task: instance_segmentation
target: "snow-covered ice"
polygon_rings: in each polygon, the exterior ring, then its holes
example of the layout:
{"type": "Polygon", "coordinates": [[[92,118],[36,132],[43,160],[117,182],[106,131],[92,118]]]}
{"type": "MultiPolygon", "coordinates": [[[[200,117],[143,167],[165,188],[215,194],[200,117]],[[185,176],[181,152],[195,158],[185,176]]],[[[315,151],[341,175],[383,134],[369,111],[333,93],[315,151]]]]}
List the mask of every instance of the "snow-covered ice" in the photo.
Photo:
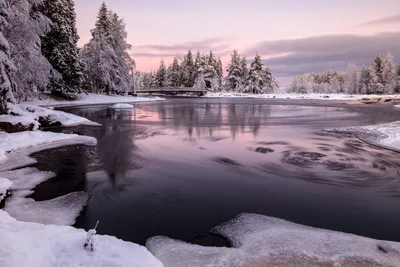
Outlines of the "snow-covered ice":
{"type": "Polygon", "coordinates": [[[314,267],[333,266],[348,267],[352,266],[373,267],[379,266],[396,267],[400,266],[400,243],[376,240],[359,236],[309,227],[270,217],[252,214],[242,214],[235,219],[214,229],[213,232],[223,235],[231,241],[233,248],[203,247],[163,237],[155,237],[148,240],[146,246],[155,256],[161,260],[166,267],[201,267],[205,266],[216,267],[268,266],[291,267],[314,267]]]}
{"type": "Polygon", "coordinates": [[[83,248],[86,235],[86,231],[65,226],[44,225],[35,223],[21,222],[17,221],[9,216],[6,212],[0,210],[0,267],[57,267],[74,266],[97,267],[163,267],[162,263],[158,260],[145,248],[136,244],[123,241],[111,236],[96,235],[94,251],[88,251],[83,248]]]}
{"type": "Polygon", "coordinates": [[[65,225],[73,225],[76,219],[86,205],[89,199],[89,194],[85,192],[75,192],[53,199],[45,201],[35,201],[32,199],[27,198],[23,199],[18,199],[21,201],[12,201],[13,196],[9,199],[7,199],[4,210],[8,212],[10,216],[20,221],[42,223],[42,224],[65,225]]]}
{"type": "Polygon", "coordinates": [[[13,191],[18,190],[29,190],[34,188],[38,185],[47,180],[55,176],[56,174],[52,172],[48,172],[40,171],[35,168],[23,168],[20,169],[9,171],[0,172],[0,177],[6,178],[12,182],[11,188],[13,191]]]}
{"type": "Polygon", "coordinates": [[[72,101],[59,101],[52,99],[40,100],[36,100],[25,103],[42,106],[77,106],[84,105],[103,104],[126,103],[144,102],[153,101],[158,101],[165,100],[164,98],[156,97],[144,97],[122,96],[112,96],[97,94],[80,94],[78,100],[72,101]]]}
{"type": "Polygon", "coordinates": [[[315,93],[307,94],[285,93],[263,94],[246,94],[242,93],[222,92],[208,92],[204,97],[222,97],[245,98],[252,98],[271,99],[275,98],[276,99],[298,99],[321,100],[355,100],[370,99],[385,98],[400,99],[400,95],[360,95],[338,94],[325,94],[315,93]]]}
{"type": "Polygon", "coordinates": [[[355,134],[358,138],[365,142],[370,144],[399,152],[400,152],[400,121],[396,121],[391,123],[385,124],[365,126],[344,128],[332,129],[325,129],[325,131],[330,132],[334,132],[355,134]]]}
{"type": "Polygon", "coordinates": [[[110,108],[117,109],[133,109],[134,107],[133,105],[124,103],[120,103],[116,104],[112,106],[110,106],[110,108]]]}
{"type": "Polygon", "coordinates": [[[65,145],[81,144],[96,145],[97,141],[96,138],[85,136],[81,136],[74,134],[66,134],[38,131],[25,131],[27,132],[14,133],[10,134],[6,133],[0,133],[0,171],[26,166],[26,165],[35,163],[35,161],[27,156],[33,153],[65,145]]]}

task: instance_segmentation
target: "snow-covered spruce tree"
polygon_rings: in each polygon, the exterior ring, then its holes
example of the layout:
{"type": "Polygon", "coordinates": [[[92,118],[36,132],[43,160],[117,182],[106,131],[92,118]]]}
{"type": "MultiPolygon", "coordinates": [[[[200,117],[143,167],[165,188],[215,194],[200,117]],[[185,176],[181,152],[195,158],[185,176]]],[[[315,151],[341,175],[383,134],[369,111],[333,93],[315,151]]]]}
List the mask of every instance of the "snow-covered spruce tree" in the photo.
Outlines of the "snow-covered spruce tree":
{"type": "Polygon", "coordinates": [[[240,61],[240,65],[242,73],[242,76],[244,80],[247,80],[248,76],[248,67],[247,60],[245,56],[243,56],[240,61]]]}
{"type": "Polygon", "coordinates": [[[181,86],[180,75],[181,77],[181,71],[177,56],[175,57],[172,64],[169,66],[169,70],[167,70],[167,73],[168,85],[173,87],[177,87],[181,86]]]}
{"type": "Polygon", "coordinates": [[[397,85],[396,74],[396,69],[395,65],[393,61],[393,56],[389,53],[387,53],[386,57],[385,57],[382,69],[382,77],[384,88],[384,93],[387,94],[393,94],[397,85]]]}
{"type": "Polygon", "coordinates": [[[202,68],[202,73],[204,77],[206,83],[206,87],[212,91],[216,91],[220,90],[221,83],[222,83],[221,79],[218,74],[218,61],[217,59],[212,52],[210,50],[210,54],[204,57],[202,68]]]}
{"type": "Polygon", "coordinates": [[[114,12],[110,11],[109,13],[111,24],[111,31],[110,35],[112,47],[115,55],[114,58],[117,69],[115,78],[116,90],[121,93],[122,92],[126,94],[131,86],[131,75],[133,70],[135,66],[135,61],[131,57],[127,51],[131,49],[131,45],[127,43],[127,34],[124,21],[114,12]]]}
{"type": "Polygon", "coordinates": [[[273,93],[277,89],[278,85],[275,79],[272,75],[271,71],[268,67],[264,65],[259,54],[257,53],[255,58],[253,62],[251,63],[248,77],[244,91],[246,93],[258,94],[269,93],[273,93]]]}
{"type": "Polygon", "coordinates": [[[398,66],[397,64],[396,71],[396,87],[394,91],[396,94],[400,93],[400,63],[398,66]]]}
{"type": "Polygon", "coordinates": [[[4,0],[0,0],[0,115],[9,113],[9,104],[15,104],[15,101],[12,90],[13,85],[11,77],[16,70],[10,59],[10,48],[9,44],[3,35],[4,28],[7,26],[7,19],[9,12],[9,8],[7,4],[4,0]]]}
{"type": "Polygon", "coordinates": [[[103,2],[99,10],[95,27],[92,31],[92,39],[84,47],[81,51],[81,56],[85,66],[84,75],[85,73],[85,85],[88,90],[95,92],[104,92],[108,94],[119,93],[126,93],[130,86],[131,79],[130,75],[134,67],[134,62],[126,51],[131,47],[126,41],[127,35],[123,21],[114,13],[109,10],[103,2]]]}
{"type": "Polygon", "coordinates": [[[76,20],[75,5],[73,0],[44,0],[40,7],[41,12],[51,20],[50,31],[41,37],[42,43],[42,52],[43,54],[51,64],[56,71],[61,75],[62,79],[52,79],[49,87],[51,91],[58,94],[69,93],[80,93],[83,80],[83,66],[80,60],[77,43],[79,38],[76,26],[76,20]]]}
{"type": "Polygon", "coordinates": [[[156,73],[155,78],[156,82],[156,86],[157,88],[161,88],[167,86],[166,68],[164,62],[163,58],[160,63],[160,65],[156,73]]]}
{"type": "Polygon", "coordinates": [[[227,70],[227,75],[225,85],[225,90],[231,92],[240,92],[243,90],[245,82],[243,75],[243,73],[241,61],[240,56],[237,50],[234,50],[232,54],[231,55],[231,59],[230,63],[227,67],[226,72],[227,70]]]}
{"type": "Polygon", "coordinates": [[[221,59],[222,58],[218,58],[217,73],[218,76],[221,82],[221,86],[222,86],[223,72],[223,65],[221,59]]]}
{"type": "Polygon", "coordinates": [[[381,57],[378,55],[373,62],[371,66],[371,83],[370,85],[372,93],[377,94],[383,94],[384,92],[383,75],[382,77],[383,70],[383,66],[381,57]]]}
{"type": "MultiPolygon", "coordinates": [[[[196,57],[195,64],[196,72],[195,70],[195,75],[196,79],[195,80],[194,88],[201,89],[207,89],[207,84],[205,74],[207,67],[208,69],[207,62],[207,56],[203,55],[202,55],[198,52],[196,57]]],[[[209,83],[209,87],[211,87],[210,85],[209,83]]]]}
{"type": "Polygon", "coordinates": [[[192,52],[189,50],[187,55],[185,56],[183,61],[181,65],[182,83],[183,86],[188,87],[192,87],[194,86],[195,78],[195,64],[193,58],[192,52]]]}
{"type": "Polygon", "coordinates": [[[40,38],[49,28],[50,22],[40,11],[38,7],[42,0],[5,0],[9,7],[8,25],[4,27],[3,34],[10,44],[11,59],[17,70],[14,75],[13,81],[16,83],[16,89],[14,93],[15,97],[19,99],[25,99],[36,95],[39,90],[43,90],[48,84],[50,80],[49,78],[51,74],[55,77],[59,77],[58,72],[53,70],[52,66],[42,54],[41,49],[41,42],[40,38]]]}
{"type": "Polygon", "coordinates": [[[359,86],[358,92],[361,94],[369,94],[371,93],[370,89],[371,79],[370,72],[371,72],[369,67],[367,67],[363,66],[361,69],[360,74],[358,86],[359,86]]]}

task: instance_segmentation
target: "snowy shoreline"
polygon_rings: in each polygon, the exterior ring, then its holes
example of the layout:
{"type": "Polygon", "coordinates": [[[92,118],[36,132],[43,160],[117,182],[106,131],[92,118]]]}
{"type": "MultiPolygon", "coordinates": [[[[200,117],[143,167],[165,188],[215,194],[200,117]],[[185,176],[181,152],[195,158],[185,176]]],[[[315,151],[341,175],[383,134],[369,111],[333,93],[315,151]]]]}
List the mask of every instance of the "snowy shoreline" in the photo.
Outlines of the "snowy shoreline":
{"type": "Polygon", "coordinates": [[[122,96],[111,96],[98,94],[94,94],[80,94],[78,100],[68,101],[62,101],[51,99],[52,98],[41,100],[36,100],[24,102],[24,104],[28,104],[46,107],[71,107],[89,105],[114,104],[121,103],[137,103],[141,102],[162,101],[166,99],[159,97],[144,97],[122,96]]]}

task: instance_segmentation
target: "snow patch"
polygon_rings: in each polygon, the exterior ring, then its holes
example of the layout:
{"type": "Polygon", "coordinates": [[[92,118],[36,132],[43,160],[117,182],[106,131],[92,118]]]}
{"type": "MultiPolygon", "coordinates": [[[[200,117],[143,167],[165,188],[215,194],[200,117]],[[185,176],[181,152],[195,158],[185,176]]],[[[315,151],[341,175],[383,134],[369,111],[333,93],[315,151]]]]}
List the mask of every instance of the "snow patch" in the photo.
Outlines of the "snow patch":
{"type": "Polygon", "coordinates": [[[4,133],[0,133],[0,171],[8,170],[16,168],[23,167],[27,165],[36,163],[35,159],[29,158],[30,154],[45,150],[67,145],[83,144],[90,145],[97,145],[97,139],[93,137],[81,136],[74,134],[65,134],[48,132],[36,131],[32,132],[28,131],[29,132],[11,133],[13,134],[4,133]]]}
{"type": "Polygon", "coordinates": [[[22,168],[24,169],[19,169],[11,171],[0,172],[0,177],[4,177],[12,182],[11,190],[29,190],[34,188],[38,185],[45,181],[49,180],[50,178],[55,177],[56,174],[52,172],[46,172],[40,171],[35,168],[22,168]]]}
{"type": "Polygon", "coordinates": [[[156,237],[149,239],[146,245],[151,252],[167,266],[181,267],[188,266],[194,267],[207,266],[219,267],[234,266],[316,266],[340,266],[344,267],[355,266],[373,267],[378,266],[400,266],[400,243],[376,240],[359,236],[309,227],[266,216],[251,214],[242,214],[235,219],[214,229],[213,232],[223,235],[231,241],[233,248],[222,248],[204,247],[170,239],[165,237],[156,237]]]}
{"type": "Polygon", "coordinates": [[[38,201],[36,202],[32,199],[27,198],[25,199],[19,199],[19,201],[12,201],[13,196],[10,201],[7,200],[4,210],[8,212],[10,216],[20,221],[31,222],[35,222],[44,224],[63,225],[73,225],[75,221],[89,200],[89,194],[85,192],[74,192],[63,196],[45,201],[38,201]]]}
{"type": "Polygon", "coordinates": [[[117,103],[119,104],[116,104],[110,107],[110,108],[117,109],[133,109],[134,107],[133,105],[121,103],[117,103]]]}
{"type": "Polygon", "coordinates": [[[136,244],[123,241],[111,236],[96,235],[94,245],[95,251],[87,251],[82,247],[87,233],[83,230],[65,226],[44,225],[35,223],[19,222],[12,218],[5,212],[0,210],[0,230],[1,234],[0,243],[0,261],[2,267],[51,267],[74,266],[97,267],[101,266],[114,267],[163,267],[162,263],[153,256],[143,247],[136,244]]]}
{"type": "Polygon", "coordinates": [[[70,101],[58,101],[53,99],[41,100],[36,100],[29,102],[30,104],[44,106],[77,106],[86,105],[103,104],[126,103],[144,102],[153,101],[161,101],[166,99],[158,97],[144,97],[122,96],[112,96],[96,94],[80,94],[78,100],[70,101]]]}

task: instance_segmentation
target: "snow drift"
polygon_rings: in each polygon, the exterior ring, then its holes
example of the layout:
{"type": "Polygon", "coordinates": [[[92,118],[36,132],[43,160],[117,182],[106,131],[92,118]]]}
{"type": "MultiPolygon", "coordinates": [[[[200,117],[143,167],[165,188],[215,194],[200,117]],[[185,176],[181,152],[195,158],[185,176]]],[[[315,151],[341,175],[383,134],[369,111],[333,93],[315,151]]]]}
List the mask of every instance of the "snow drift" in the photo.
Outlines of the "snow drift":
{"type": "Polygon", "coordinates": [[[364,267],[391,266],[400,266],[400,243],[381,241],[343,233],[309,227],[266,216],[251,214],[242,214],[233,220],[214,229],[213,232],[223,235],[231,241],[233,248],[225,248],[205,247],[190,244],[164,237],[156,237],[149,239],[146,245],[151,252],[164,263],[165,267],[197,267],[210,266],[215,267],[270,266],[293,267],[312,267],[334,266],[347,267],[360,266],[364,267]]]}
{"type": "Polygon", "coordinates": [[[35,223],[19,222],[12,218],[5,212],[0,209],[0,262],[2,267],[55,267],[74,266],[97,267],[101,266],[114,267],[163,267],[162,263],[153,256],[143,247],[133,243],[125,242],[114,237],[108,236],[96,235],[94,243],[94,252],[86,251],[83,246],[86,235],[86,231],[64,226],[44,225],[35,223]]]}

